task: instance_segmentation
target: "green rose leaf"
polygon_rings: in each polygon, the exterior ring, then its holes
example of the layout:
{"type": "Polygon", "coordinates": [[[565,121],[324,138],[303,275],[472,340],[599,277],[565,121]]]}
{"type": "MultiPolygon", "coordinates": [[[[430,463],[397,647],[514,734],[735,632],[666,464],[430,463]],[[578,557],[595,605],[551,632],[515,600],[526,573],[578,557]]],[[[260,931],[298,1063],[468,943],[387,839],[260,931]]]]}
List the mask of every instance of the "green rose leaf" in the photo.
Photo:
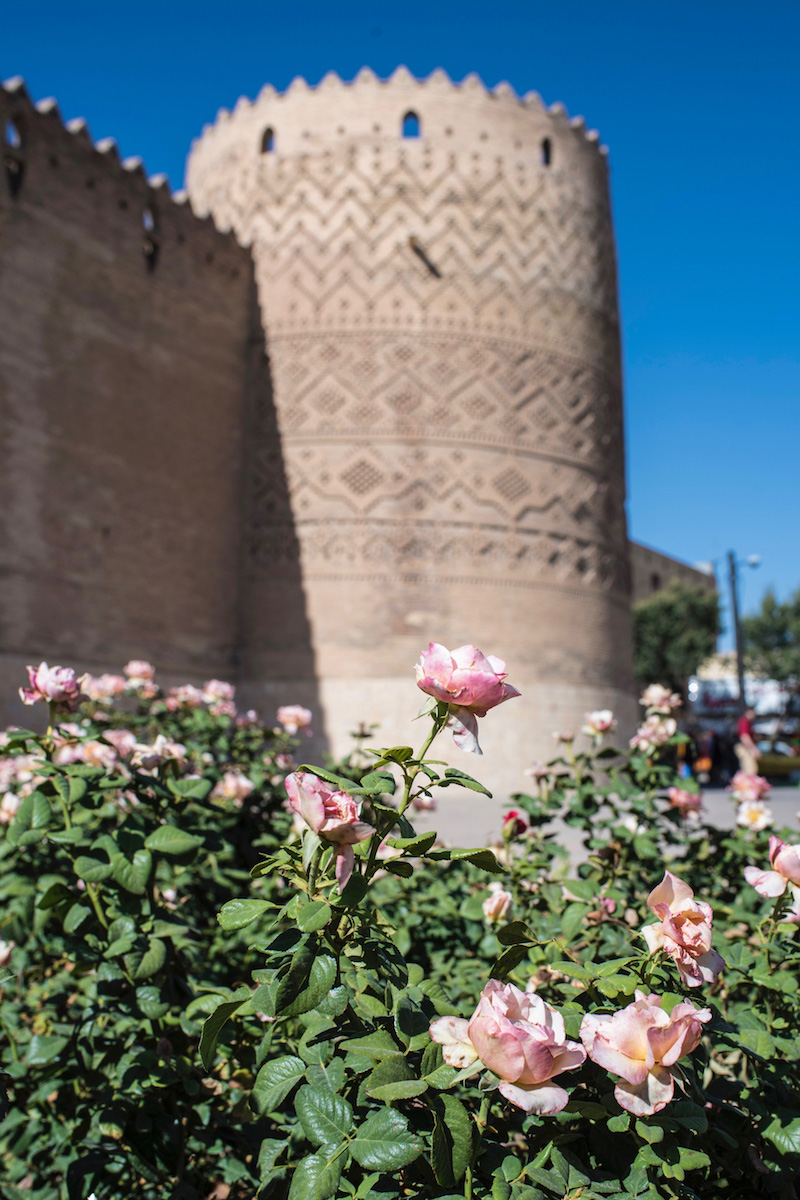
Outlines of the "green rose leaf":
{"type": "Polygon", "coordinates": [[[298,1091],[295,1098],[295,1110],[305,1132],[310,1141],[319,1146],[335,1145],[342,1142],[350,1132],[353,1122],[353,1110],[349,1103],[341,1097],[326,1089],[316,1089],[306,1083],[298,1091]]]}
{"type": "Polygon", "coordinates": [[[296,918],[297,925],[304,932],[315,932],[325,927],[330,921],[332,914],[330,906],[323,901],[313,901],[304,905],[299,911],[296,918]]]}
{"type": "Polygon", "coordinates": [[[493,794],[482,784],[464,772],[456,768],[450,767],[446,767],[444,774],[444,779],[440,781],[439,786],[457,785],[483,794],[489,797],[493,794]]]}
{"type": "Polygon", "coordinates": [[[778,1114],[773,1119],[763,1130],[763,1136],[771,1142],[782,1155],[800,1155],[800,1117],[794,1117],[789,1110],[778,1110],[778,1114]]]}
{"type": "Polygon", "coordinates": [[[350,785],[349,790],[352,794],[394,794],[396,787],[396,781],[390,773],[381,771],[374,771],[362,777],[357,786],[350,785]]]}
{"type": "Polygon", "coordinates": [[[144,895],[152,869],[152,854],[146,849],[137,849],[130,860],[118,850],[110,855],[113,878],[127,891],[136,895],[144,895]]]}
{"type": "Polygon", "coordinates": [[[260,1115],[265,1115],[277,1109],[289,1093],[303,1077],[307,1067],[302,1060],[294,1056],[284,1056],[265,1063],[259,1071],[250,1098],[250,1106],[260,1115]]]}
{"type": "Polygon", "coordinates": [[[27,1066],[38,1066],[47,1064],[59,1056],[66,1047],[70,1039],[62,1036],[34,1034],[30,1041],[24,1061],[27,1066]]]}
{"type": "Polygon", "coordinates": [[[156,973],[164,964],[166,960],[166,943],[158,938],[152,937],[148,939],[146,950],[140,951],[135,950],[126,955],[125,960],[126,966],[134,979],[145,979],[156,973]]]}
{"type": "Polygon", "coordinates": [[[292,1177],[288,1200],[328,1200],[337,1190],[342,1171],[345,1155],[341,1147],[327,1146],[312,1155],[305,1157],[296,1168],[292,1177]]]}
{"type": "Polygon", "coordinates": [[[273,906],[269,902],[258,899],[234,899],[225,903],[217,916],[218,924],[225,930],[234,930],[246,927],[273,906]]]}
{"type": "Polygon", "coordinates": [[[385,1172],[398,1170],[415,1160],[422,1151],[422,1141],[409,1131],[406,1118],[394,1108],[385,1108],[371,1115],[358,1130],[350,1147],[353,1158],[365,1169],[385,1172]]]}
{"type": "Polygon", "coordinates": [[[199,847],[203,842],[202,838],[191,834],[173,825],[161,825],[154,830],[146,837],[144,845],[147,850],[159,852],[166,855],[183,855],[199,847]]]}
{"type": "Polygon", "coordinates": [[[167,785],[170,790],[177,798],[201,801],[207,798],[213,787],[213,782],[208,779],[202,778],[200,779],[189,779],[169,780],[167,785]]]}
{"type": "Polygon", "coordinates": [[[400,1081],[367,1089],[369,1095],[375,1099],[385,1102],[389,1102],[400,1099],[407,1099],[423,1094],[429,1086],[425,1080],[412,1080],[400,1081]]]}
{"type": "Polygon", "coordinates": [[[36,844],[45,837],[44,831],[51,818],[51,810],[47,798],[43,793],[36,791],[23,798],[15,816],[8,828],[6,838],[12,845],[22,847],[36,844]]]}
{"type": "Polygon", "coordinates": [[[90,856],[82,855],[75,858],[74,869],[77,876],[87,882],[94,883],[101,882],[111,876],[113,871],[112,864],[90,856]]]}
{"type": "Polygon", "coordinates": [[[437,1181],[444,1186],[451,1186],[462,1179],[471,1160],[473,1146],[472,1139],[473,1123],[464,1105],[453,1096],[441,1094],[434,1116],[434,1127],[432,1143],[432,1163],[437,1181]]]}
{"type": "Polygon", "coordinates": [[[202,1063],[208,1071],[213,1062],[215,1048],[222,1028],[229,1018],[250,999],[250,990],[243,986],[235,993],[233,998],[220,1003],[203,1024],[199,1049],[202,1063]]]}

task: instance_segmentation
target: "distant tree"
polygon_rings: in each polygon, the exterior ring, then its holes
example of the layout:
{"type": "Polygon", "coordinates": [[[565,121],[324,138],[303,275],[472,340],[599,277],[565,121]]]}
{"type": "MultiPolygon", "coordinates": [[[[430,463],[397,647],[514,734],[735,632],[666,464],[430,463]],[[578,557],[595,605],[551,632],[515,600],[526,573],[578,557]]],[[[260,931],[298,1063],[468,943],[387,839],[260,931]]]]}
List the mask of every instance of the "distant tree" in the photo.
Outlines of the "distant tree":
{"type": "Polygon", "coordinates": [[[785,603],[779,603],[773,591],[769,589],[763,597],[760,613],[742,619],[742,629],[746,662],[748,669],[759,675],[785,683],[800,684],[800,588],[785,603]]]}
{"type": "Polygon", "coordinates": [[[642,684],[661,683],[685,695],[688,678],[695,673],[701,663],[715,651],[717,635],[722,631],[717,592],[675,582],[634,605],[635,674],[642,684]]]}

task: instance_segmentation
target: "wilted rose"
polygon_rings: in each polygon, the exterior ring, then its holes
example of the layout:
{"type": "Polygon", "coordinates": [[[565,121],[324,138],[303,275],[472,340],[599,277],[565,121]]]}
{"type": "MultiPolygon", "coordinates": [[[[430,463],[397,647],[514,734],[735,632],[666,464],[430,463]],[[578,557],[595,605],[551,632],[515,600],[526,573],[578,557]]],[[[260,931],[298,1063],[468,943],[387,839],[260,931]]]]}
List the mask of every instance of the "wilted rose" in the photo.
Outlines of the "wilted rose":
{"type": "Polygon", "coordinates": [[[769,841],[769,858],[772,870],[763,871],[753,866],[747,866],[744,871],[745,878],[756,890],[763,897],[775,898],[784,893],[787,886],[791,887],[794,897],[800,896],[800,844],[789,845],[774,834],[769,841]]]}
{"type": "Polygon", "coordinates": [[[567,1092],[551,1080],[560,1073],[577,1068],[585,1061],[586,1054],[579,1043],[567,1040],[562,1016],[534,993],[521,991],[513,985],[490,980],[482,992],[478,1005],[470,1021],[453,1017],[445,1017],[433,1022],[430,1029],[432,1039],[443,1046],[443,1056],[448,1064],[462,1068],[469,1066],[478,1060],[502,1080],[498,1090],[508,1100],[525,1111],[548,1114],[562,1111],[569,1099],[567,1092]]]}
{"type": "Polygon", "coordinates": [[[684,882],[667,870],[662,881],[648,896],[648,907],[661,921],[643,928],[642,932],[651,954],[660,948],[673,959],[683,982],[690,988],[713,982],[725,965],[724,960],[712,947],[713,910],[709,904],[695,900],[693,890],[684,882]]]}
{"type": "Polygon", "coordinates": [[[296,772],[286,776],[285,785],[291,809],[300,815],[312,831],[321,837],[336,844],[335,876],[342,889],[351,876],[355,859],[353,845],[367,839],[375,833],[374,827],[360,820],[361,804],[346,792],[334,790],[331,785],[309,772],[296,772]]]}
{"type": "Polygon", "coordinates": [[[651,1115],[662,1110],[673,1099],[674,1081],[669,1068],[698,1045],[702,1034],[702,1025],[711,1019],[711,1010],[697,1008],[688,1000],[677,1004],[670,1015],[661,1008],[661,997],[636,990],[634,1002],[613,1014],[586,1014],[581,1025],[580,1036],[589,1057],[600,1066],[622,1077],[615,1087],[615,1098],[622,1108],[638,1116],[651,1115]]]}
{"type": "Polygon", "coordinates": [[[485,716],[490,709],[521,693],[506,683],[506,663],[495,656],[485,656],[474,645],[465,645],[451,652],[438,643],[431,642],[415,667],[417,685],[423,692],[448,705],[449,711],[448,727],[452,730],[455,744],[465,751],[481,754],[478,738],[477,718],[485,716]]]}

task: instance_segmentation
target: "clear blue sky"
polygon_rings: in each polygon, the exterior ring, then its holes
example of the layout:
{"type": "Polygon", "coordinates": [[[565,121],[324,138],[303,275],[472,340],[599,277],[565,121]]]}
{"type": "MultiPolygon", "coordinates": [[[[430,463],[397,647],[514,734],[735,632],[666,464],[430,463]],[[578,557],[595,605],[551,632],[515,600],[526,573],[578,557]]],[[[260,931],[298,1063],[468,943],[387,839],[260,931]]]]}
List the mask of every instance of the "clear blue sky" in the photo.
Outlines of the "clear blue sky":
{"type": "Polygon", "coordinates": [[[728,549],[763,555],[758,572],[745,571],[745,607],[751,610],[770,583],[782,597],[800,585],[800,346],[800,175],[799,146],[800,6],[796,0],[575,0],[406,1],[391,5],[364,0],[218,4],[200,0],[64,2],[31,0],[3,9],[0,74],[23,74],[35,99],[54,94],[65,117],[87,117],[93,137],[115,136],[124,155],[141,154],[150,173],[166,172],[179,187],[188,145],[221,106],[231,107],[242,93],[253,97],[267,80],[282,89],[296,73],[315,83],[331,68],[349,80],[364,63],[386,76],[401,62],[421,77],[442,65],[455,80],[475,70],[489,86],[507,79],[521,93],[535,88],[547,103],[563,100],[571,115],[583,114],[610,147],[617,231],[625,354],[630,525],[632,537],[688,560],[720,560],[728,549]]]}

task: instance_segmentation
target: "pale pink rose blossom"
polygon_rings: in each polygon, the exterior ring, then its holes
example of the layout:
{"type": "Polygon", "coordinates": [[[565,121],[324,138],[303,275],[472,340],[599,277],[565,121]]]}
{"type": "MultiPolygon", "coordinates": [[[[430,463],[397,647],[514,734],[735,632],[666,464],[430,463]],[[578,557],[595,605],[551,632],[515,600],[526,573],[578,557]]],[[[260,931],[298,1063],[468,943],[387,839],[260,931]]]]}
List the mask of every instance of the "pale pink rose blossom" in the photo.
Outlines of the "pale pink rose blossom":
{"type": "Polygon", "coordinates": [[[608,732],[612,731],[616,727],[617,723],[611,710],[599,710],[585,714],[582,732],[588,736],[597,737],[601,737],[608,732]]]}
{"type": "Polygon", "coordinates": [[[649,715],[630,741],[631,748],[649,755],[654,750],[663,747],[677,731],[677,722],[672,718],[664,718],[656,714],[649,715]]]}
{"type": "Polygon", "coordinates": [[[307,737],[312,735],[311,725],[313,716],[311,710],[299,705],[286,705],[277,709],[277,720],[287,733],[292,736],[302,731],[307,737]]]}
{"type": "Polygon", "coordinates": [[[774,815],[772,810],[760,801],[756,800],[745,800],[740,803],[737,809],[737,825],[750,829],[754,832],[761,832],[774,824],[774,815]]]}
{"type": "Polygon", "coordinates": [[[187,751],[185,746],[159,733],[152,745],[141,744],[137,743],[131,758],[132,765],[140,767],[146,771],[152,771],[158,768],[163,762],[174,761],[182,765],[186,759],[187,751]]]}
{"type": "Polygon", "coordinates": [[[235,687],[230,683],[214,679],[205,682],[202,688],[203,699],[210,704],[221,701],[233,701],[235,698],[235,687]]]}
{"type": "Polygon", "coordinates": [[[748,802],[760,802],[767,796],[772,789],[766,778],[739,770],[733,777],[727,790],[731,792],[733,798],[737,803],[748,802]]]}
{"type": "Polygon", "coordinates": [[[697,1047],[702,1035],[702,1025],[711,1019],[711,1010],[698,1009],[689,1001],[679,1002],[668,1015],[661,1006],[661,998],[637,989],[634,1002],[613,1014],[585,1014],[581,1025],[580,1036],[589,1057],[600,1066],[622,1077],[615,1087],[615,1098],[622,1108],[638,1116],[652,1115],[662,1110],[673,1098],[674,1082],[670,1067],[697,1047]]]}
{"type": "Polygon", "coordinates": [[[235,718],[237,714],[237,708],[235,702],[231,700],[221,700],[213,702],[209,706],[209,713],[214,716],[221,717],[235,718]]]}
{"type": "Polygon", "coordinates": [[[166,704],[169,711],[175,711],[180,707],[196,708],[201,706],[204,701],[203,692],[198,688],[190,684],[169,688],[166,704]]]}
{"type": "Polygon", "coordinates": [[[125,692],[128,686],[128,682],[122,675],[104,674],[98,677],[90,675],[85,676],[83,689],[91,701],[100,701],[112,698],[125,692]]]}
{"type": "Polygon", "coordinates": [[[12,952],[16,945],[16,943],[12,941],[7,942],[3,940],[0,940],[0,968],[7,966],[11,960],[12,952]]]}
{"type": "Polygon", "coordinates": [[[607,897],[602,897],[600,901],[600,905],[604,914],[611,917],[616,912],[617,904],[614,899],[607,897]]]}
{"type": "Polygon", "coordinates": [[[126,758],[132,753],[137,743],[135,735],[130,731],[123,729],[118,729],[114,730],[109,730],[103,734],[106,741],[112,744],[120,758],[126,758]]]}
{"type": "Polygon", "coordinates": [[[587,1055],[579,1043],[567,1040],[562,1016],[533,992],[522,992],[513,985],[491,980],[482,991],[478,1006],[470,1020],[453,1017],[438,1018],[430,1027],[431,1038],[443,1047],[443,1058],[450,1065],[464,1070],[478,1061],[500,1078],[499,1091],[510,1102],[530,1113],[550,1114],[562,1111],[569,1099],[567,1092],[552,1080],[557,1074],[580,1067],[587,1055]]]}
{"type": "Polygon", "coordinates": [[[335,875],[340,888],[344,887],[352,873],[355,860],[353,845],[367,839],[375,833],[373,826],[359,820],[362,805],[344,791],[335,791],[331,785],[314,775],[306,772],[296,772],[286,776],[285,785],[292,811],[299,813],[312,831],[325,839],[335,843],[335,875]]]}
{"type": "Polygon", "coordinates": [[[4,794],[0,803],[0,825],[9,824],[15,817],[21,803],[21,797],[15,793],[9,791],[4,794]]]}
{"type": "Polygon", "coordinates": [[[489,710],[520,693],[506,682],[506,663],[495,656],[485,656],[474,645],[465,645],[450,652],[440,644],[431,642],[415,667],[417,685],[423,692],[448,705],[449,712],[448,727],[452,730],[454,741],[459,748],[468,752],[481,754],[478,738],[477,717],[484,717],[489,710]]]}
{"type": "Polygon", "coordinates": [[[800,844],[789,845],[774,834],[769,841],[769,859],[772,870],[763,871],[753,866],[747,866],[744,870],[745,879],[751,884],[762,897],[776,898],[781,895],[790,887],[795,898],[800,897],[800,844]]]}
{"type": "Polygon", "coordinates": [[[682,700],[679,694],[672,692],[669,688],[659,684],[651,684],[644,691],[640,699],[640,704],[646,708],[648,712],[669,716],[674,710],[682,706],[682,700]]]}
{"type": "Polygon", "coordinates": [[[254,789],[254,783],[244,774],[234,771],[226,771],[216,785],[211,793],[212,797],[221,798],[232,800],[237,807],[241,807],[244,800],[254,789]]]}
{"type": "Polygon", "coordinates": [[[695,900],[693,890],[684,882],[667,870],[662,881],[648,896],[648,907],[660,919],[658,923],[643,927],[642,932],[651,954],[660,948],[675,962],[682,981],[689,987],[697,987],[705,983],[713,983],[725,964],[723,959],[712,947],[713,910],[709,904],[695,900]]]}
{"type": "Polygon", "coordinates": [[[86,698],[81,691],[84,676],[79,679],[73,669],[61,667],[49,667],[45,661],[36,668],[27,666],[30,688],[19,688],[20,697],[27,706],[41,701],[56,705],[69,711],[75,711],[86,698]]]}
{"type": "Polygon", "coordinates": [[[667,793],[668,800],[671,807],[678,809],[681,815],[685,817],[699,813],[702,808],[702,794],[675,787],[670,787],[667,793]]]}
{"type": "Polygon", "coordinates": [[[141,660],[131,660],[123,667],[123,673],[128,677],[130,685],[136,686],[153,680],[155,673],[155,667],[147,661],[141,660]]]}
{"type": "Polygon", "coordinates": [[[483,902],[482,907],[485,918],[489,925],[495,925],[505,919],[513,904],[513,894],[505,890],[499,882],[489,883],[489,894],[483,902]]]}

